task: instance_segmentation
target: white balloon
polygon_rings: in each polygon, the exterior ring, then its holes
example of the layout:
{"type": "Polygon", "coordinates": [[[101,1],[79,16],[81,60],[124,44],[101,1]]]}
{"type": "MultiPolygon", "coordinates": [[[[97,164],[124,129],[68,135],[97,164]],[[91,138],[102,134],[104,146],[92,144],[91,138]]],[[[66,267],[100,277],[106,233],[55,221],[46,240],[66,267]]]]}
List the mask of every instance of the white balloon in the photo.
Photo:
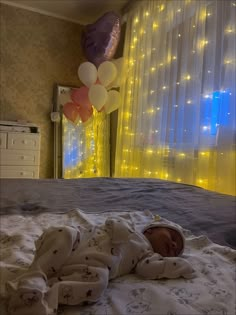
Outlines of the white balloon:
{"type": "Polygon", "coordinates": [[[104,106],[104,110],[106,114],[109,114],[119,108],[121,103],[121,97],[119,92],[115,90],[110,90],[108,93],[108,99],[104,106]]]}
{"type": "Polygon", "coordinates": [[[89,62],[85,62],[81,64],[78,69],[78,76],[82,83],[88,87],[89,87],[96,82],[97,78],[97,69],[95,65],[93,63],[89,62]]]}
{"type": "Polygon", "coordinates": [[[116,67],[118,71],[116,78],[109,84],[108,89],[116,87],[120,87],[125,78],[125,72],[123,68],[124,64],[124,59],[125,58],[121,57],[117,59],[113,59],[112,62],[116,67]]]}
{"type": "Polygon", "coordinates": [[[117,69],[114,63],[113,63],[109,61],[104,61],[106,62],[101,63],[99,67],[98,68],[98,78],[101,83],[103,86],[107,86],[116,78],[117,74],[117,69]]]}
{"type": "Polygon", "coordinates": [[[89,89],[88,96],[91,103],[98,111],[103,107],[107,100],[108,96],[108,95],[107,91],[105,87],[99,84],[93,84],[89,89]]]}

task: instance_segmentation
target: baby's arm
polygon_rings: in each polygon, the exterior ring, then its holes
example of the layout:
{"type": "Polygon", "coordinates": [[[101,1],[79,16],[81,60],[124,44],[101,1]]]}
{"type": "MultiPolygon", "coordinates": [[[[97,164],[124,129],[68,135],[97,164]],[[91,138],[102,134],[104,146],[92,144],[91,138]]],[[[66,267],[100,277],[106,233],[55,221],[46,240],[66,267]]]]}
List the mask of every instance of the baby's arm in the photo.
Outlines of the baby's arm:
{"type": "Polygon", "coordinates": [[[108,217],[105,222],[105,226],[110,237],[112,243],[115,244],[119,244],[128,242],[130,237],[134,231],[133,232],[133,227],[127,222],[123,219],[115,217],[108,217]]]}
{"type": "Polygon", "coordinates": [[[150,279],[151,280],[163,278],[168,278],[172,279],[181,277],[188,278],[194,278],[195,274],[194,270],[188,262],[182,258],[178,257],[163,257],[156,253],[144,258],[139,261],[136,267],[135,272],[146,279],[150,279]]]}

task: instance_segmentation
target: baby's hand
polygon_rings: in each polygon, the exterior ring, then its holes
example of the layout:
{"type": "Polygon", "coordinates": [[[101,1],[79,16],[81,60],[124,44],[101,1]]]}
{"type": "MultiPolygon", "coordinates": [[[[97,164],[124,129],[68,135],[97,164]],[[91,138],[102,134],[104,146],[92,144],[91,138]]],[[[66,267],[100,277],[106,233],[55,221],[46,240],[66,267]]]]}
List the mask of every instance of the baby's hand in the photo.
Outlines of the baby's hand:
{"type": "Polygon", "coordinates": [[[173,279],[181,277],[188,279],[194,278],[196,276],[195,271],[192,267],[189,262],[188,262],[182,258],[176,257],[166,257],[168,258],[164,258],[165,262],[165,264],[164,271],[162,275],[160,275],[160,278],[171,278],[173,279]]]}

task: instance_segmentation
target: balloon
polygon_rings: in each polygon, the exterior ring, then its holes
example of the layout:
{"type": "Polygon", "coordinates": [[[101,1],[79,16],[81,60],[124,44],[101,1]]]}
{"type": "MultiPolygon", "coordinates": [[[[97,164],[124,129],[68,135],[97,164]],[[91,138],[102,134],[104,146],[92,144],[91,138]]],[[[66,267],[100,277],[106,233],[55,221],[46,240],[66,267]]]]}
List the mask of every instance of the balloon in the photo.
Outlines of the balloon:
{"type": "Polygon", "coordinates": [[[82,83],[89,87],[96,82],[97,78],[97,70],[95,66],[95,65],[90,62],[85,62],[81,64],[78,69],[78,76],[82,83]]]}
{"type": "Polygon", "coordinates": [[[88,97],[89,95],[89,99],[93,106],[99,111],[103,106],[106,102],[108,97],[107,89],[106,91],[105,87],[99,84],[95,84],[90,87],[88,97]]]}
{"type": "Polygon", "coordinates": [[[115,59],[114,59],[111,61],[116,67],[119,71],[119,73],[113,81],[109,84],[108,88],[120,87],[120,86],[124,79],[125,72],[123,71],[124,59],[122,56],[121,58],[115,59]]]}
{"type": "Polygon", "coordinates": [[[84,53],[87,59],[98,67],[102,62],[112,59],[116,51],[119,41],[120,37],[121,25],[121,20],[119,15],[112,11],[106,13],[95,22],[95,23],[87,25],[82,35],[82,40],[81,42],[84,53]]]}
{"type": "Polygon", "coordinates": [[[114,111],[120,107],[121,100],[120,93],[118,91],[114,90],[110,90],[108,93],[108,99],[104,106],[104,110],[106,114],[109,114],[114,111]]]}
{"type": "Polygon", "coordinates": [[[71,102],[66,103],[63,107],[63,113],[66,117],[67,119],[76,124],[77,123],[79,119],[79,115],[78,108],[76,104],[71,102]]]}
{"type": "Polygon", "coordinates": [[[106,87],[107,86],[116,78],[117,74],[117,69],[113,62],[108,61],[104,61],[106,62],[101,63],[99,67],[98,68],[98,78],[102,85],[106,87]]]}
{"type": "Polygon", "coordinates": [[[93,110],[92,105],[89,106],[79,105],[78,108],[79,115],[81,119],[82,122],[84,123],[88,121],[92,116],[93,114],[93,110]]]}
{"type": "Polygon", "coordinates": [[[82,105],[89,107],[91,107],[91,102],[89,100],[88,96],[89,88],[84,86],[83,87],[76,89],[72,89],[71,94],[71,98],[73,102],[77,104],[82,105]]]}

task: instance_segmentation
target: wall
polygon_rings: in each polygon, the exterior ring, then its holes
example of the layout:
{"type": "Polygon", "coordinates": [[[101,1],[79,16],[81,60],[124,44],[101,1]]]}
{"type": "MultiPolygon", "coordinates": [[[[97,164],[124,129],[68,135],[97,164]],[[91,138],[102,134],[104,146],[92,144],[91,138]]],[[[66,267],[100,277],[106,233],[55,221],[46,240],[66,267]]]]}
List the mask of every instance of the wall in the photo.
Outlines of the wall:
{"type": "Polygon", "coordinates": [[[0,80],[1,85],[0,96],[0,120],[26,120],[36,124],[41,128],[41,155],[40,178],[49,178],[53,177],[53,125],[50,120],[50,113],[52,109],[52,105],[53,87],[55,83],[64,85],[79,86],[80,84],[77,75],[78,66],[84,59],[80,45],[80,41],[82,26],[78,24],[72,23],[26,10],[0,4],[1,31],[0,32],[0,67],[1,71],[0,80]]]}

